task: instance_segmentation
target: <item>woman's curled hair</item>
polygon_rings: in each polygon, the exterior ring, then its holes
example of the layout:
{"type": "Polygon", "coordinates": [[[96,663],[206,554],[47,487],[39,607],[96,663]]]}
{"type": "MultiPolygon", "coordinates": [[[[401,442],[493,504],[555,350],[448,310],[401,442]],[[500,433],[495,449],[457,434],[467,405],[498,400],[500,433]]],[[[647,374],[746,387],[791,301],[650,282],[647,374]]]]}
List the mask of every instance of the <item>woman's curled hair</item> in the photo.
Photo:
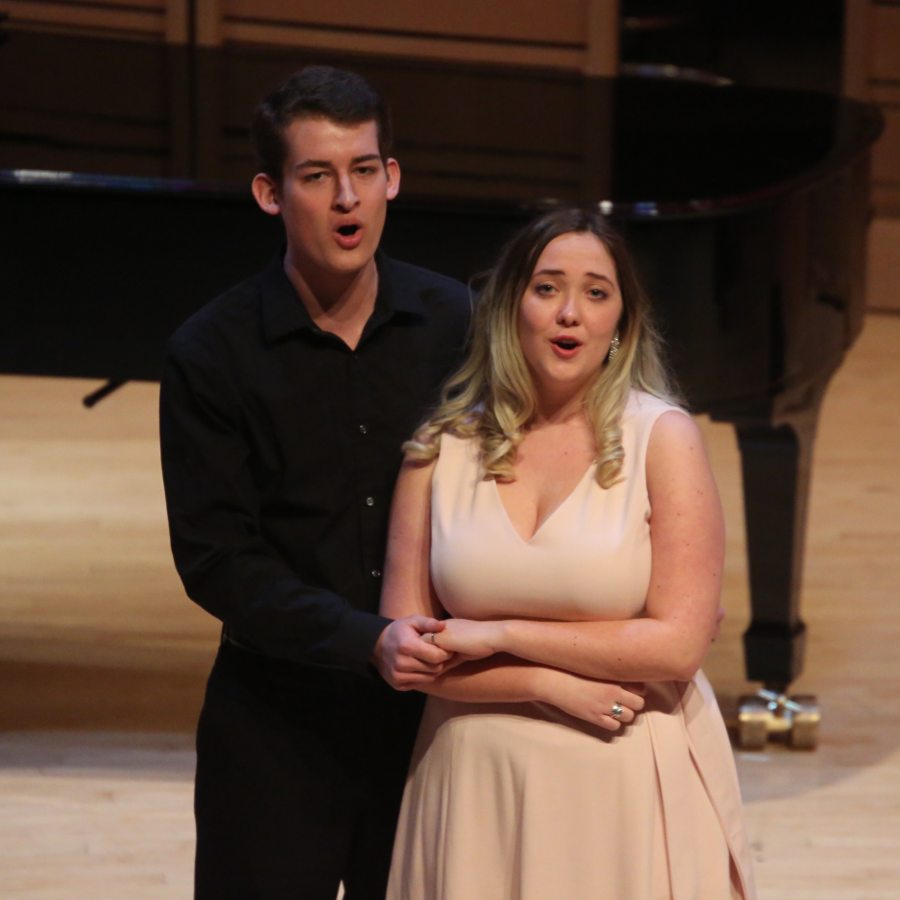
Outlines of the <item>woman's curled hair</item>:
{"type": "Polygon", "coordinates": [[[536,412],[536,400],[532,380],[518,338],[518,308],[542,251],[553,239],[569,233],[592,233],[602,242],[614,262],[623,308],[618,325],[619,349],[597,372],[585,398],[585,411],[594,432],[597,451],[596,481],[605,489],[620,480],[624,456],[621,422],[630,391],[637,388],[670,402],[677,402],[675,391],[661,360],[660,339],[650,317],[649,300],[642,289],[625,242],[598,212],[567,208],[545,213],[521,229],[504,247],[496,264],[483,276],[474,307],[468,354],[463,364],[444,385],[438,407],[403,448],[411,460],[431,461],[438,455],[443,432],[478,440],[485,475],[503,480],[512,479],[517,448],[536,412]]]}

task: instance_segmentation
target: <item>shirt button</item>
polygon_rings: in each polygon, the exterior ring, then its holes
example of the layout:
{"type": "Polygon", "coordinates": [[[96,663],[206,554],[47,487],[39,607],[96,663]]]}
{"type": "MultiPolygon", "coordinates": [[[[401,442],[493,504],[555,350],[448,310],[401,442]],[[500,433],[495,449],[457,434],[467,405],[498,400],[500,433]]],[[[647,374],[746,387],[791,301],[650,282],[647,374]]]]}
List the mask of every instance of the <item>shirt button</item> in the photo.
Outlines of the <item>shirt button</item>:
{"type": "Polygon", "coordinates": [[[380,570],[376,568],[376,569],[371,570],[371,576],[376,579],[380,578],[382,574],[381,570],[380,570]]]}
{"type": "Polygon", "coordinates": [[[359,427],[359,432],[364,435],[367,434],[368,429],[366,425],[364,424],[360,424],[359,427]]]}
{"type": "Polygon", "coordinates": [[[369,496],[365,498],[365,504],[369,507],[373,507],[375,503],[375,501],[374,497],[370,496],[369,496]]]}

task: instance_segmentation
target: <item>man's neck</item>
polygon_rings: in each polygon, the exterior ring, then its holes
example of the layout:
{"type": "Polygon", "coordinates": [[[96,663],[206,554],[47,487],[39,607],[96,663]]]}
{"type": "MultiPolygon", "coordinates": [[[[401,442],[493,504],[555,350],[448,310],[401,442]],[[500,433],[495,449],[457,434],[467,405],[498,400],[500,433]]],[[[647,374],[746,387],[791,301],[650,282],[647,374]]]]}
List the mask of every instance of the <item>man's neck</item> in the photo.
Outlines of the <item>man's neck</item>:
{"type": "Polygon", "coordinates": [[[292,264],[289,253],[284,259],[284,270],[315,325],[322,330],[336,335],[351,349],[355,349],[359,342],[366,323],[374,310],[378,287],[378,271],[373,258],[360,270],[346,275],[315,277],[302,272],[292,264]]]}

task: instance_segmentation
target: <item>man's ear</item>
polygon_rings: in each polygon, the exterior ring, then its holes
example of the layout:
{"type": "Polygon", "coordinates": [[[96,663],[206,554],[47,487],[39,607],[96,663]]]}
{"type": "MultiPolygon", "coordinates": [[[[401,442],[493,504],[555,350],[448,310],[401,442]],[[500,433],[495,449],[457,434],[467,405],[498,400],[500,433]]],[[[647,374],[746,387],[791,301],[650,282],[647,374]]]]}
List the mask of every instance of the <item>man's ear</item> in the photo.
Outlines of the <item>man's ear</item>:
{"type": "Polygon", "coordinates": [[[281,211],[278,186],[267,173],[258,173],[252,180],[251,189],[255,200],[262,211],[273,216],[279,215],[281,211]]]}
{"type": "Polygon", "coordinates": [[[387,177],[387,185],[386,194],[388,200],[393,200],[397,195],[399,191],[401,174],[399,164],[397,160],[393,158],[388,158],[385,163],[385,169],[387,177]]]}

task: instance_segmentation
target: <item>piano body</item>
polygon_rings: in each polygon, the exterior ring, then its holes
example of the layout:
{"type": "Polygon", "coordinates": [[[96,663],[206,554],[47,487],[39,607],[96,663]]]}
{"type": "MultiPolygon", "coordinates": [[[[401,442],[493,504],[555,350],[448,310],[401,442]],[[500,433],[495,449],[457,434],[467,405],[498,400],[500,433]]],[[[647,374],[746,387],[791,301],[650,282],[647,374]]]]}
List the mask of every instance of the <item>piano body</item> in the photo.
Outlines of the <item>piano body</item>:
{"type": "Polygon", "coordinates": [[[786,693],[803,668],[805,635],[800,596],[807,500],[816,423],[825,389],[862,326],[870,148],[882,128],[879,114],[864,104],[830,95],[725,85],[673,77],[589,78],[568,72],[344,56],[257,47],[208,50],[12,32],[0,50],[0,192],[8,233],[2,245],[4,292],[0,372],[124,380],[156,378],[165,337],[198,306],[263,265],[279,244],[279,225],[257,211],[247,190],[254,168],[245,131],[255,100],[292,70],[313,61],[345,65],[369,77],[393,102],[402,192],[390,212],[383,245],[393,254],[464,279],[486,266],[510,231],[533,214],[556,204],[598,205],[627,235],[652,297],[675,372],[692,410],[735,425],[742,461],[753,619],[744,637],[747,677],[765,688],[741,707],[741,743],[761,747],[770,731],[790,731],[795,746],[815,746],[818,715],[813,698],[791,700],[786,693]]]}

